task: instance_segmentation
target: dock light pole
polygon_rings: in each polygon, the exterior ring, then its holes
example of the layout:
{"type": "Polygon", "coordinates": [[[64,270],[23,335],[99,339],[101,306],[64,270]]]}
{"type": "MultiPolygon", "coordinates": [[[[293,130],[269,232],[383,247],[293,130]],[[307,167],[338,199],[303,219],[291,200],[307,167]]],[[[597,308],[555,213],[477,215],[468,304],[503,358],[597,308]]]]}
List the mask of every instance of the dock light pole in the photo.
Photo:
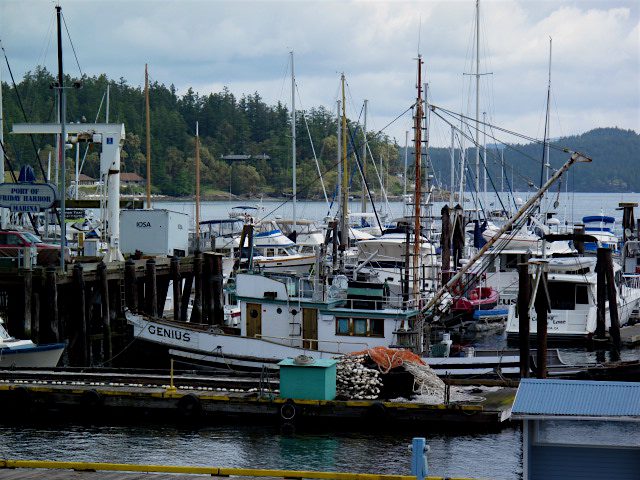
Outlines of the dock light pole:
{"type": "Polygon", "coordinates": [[[60,266],[64,272],[65,264],[66,228],[66,211],[65,206],[66,186],[66,96],[64,87],[62,47],[61,34],[61,7],[56,5],[57,27],[57,34],[58,78],[59,112],[59,119],[61,127],[61,135],[59,145],[59,162],[61,169],[60,202],[60,226],[61,230],[60,239],[60,266]]]}

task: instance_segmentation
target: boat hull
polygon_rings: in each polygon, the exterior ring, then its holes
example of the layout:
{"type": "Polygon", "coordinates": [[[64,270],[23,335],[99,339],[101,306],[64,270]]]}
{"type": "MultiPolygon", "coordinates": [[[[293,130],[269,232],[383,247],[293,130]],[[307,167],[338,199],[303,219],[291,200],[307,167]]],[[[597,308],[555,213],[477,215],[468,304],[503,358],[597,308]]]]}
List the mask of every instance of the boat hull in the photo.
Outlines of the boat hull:
{"type": "Polygon", "coordinates": [[[7,347],[0,348],[0,368],[26,367],[37,368],[49,368],[57,366],[65,347],[62,342],[57,344],[35,345],[15,348],[7,347]]]}

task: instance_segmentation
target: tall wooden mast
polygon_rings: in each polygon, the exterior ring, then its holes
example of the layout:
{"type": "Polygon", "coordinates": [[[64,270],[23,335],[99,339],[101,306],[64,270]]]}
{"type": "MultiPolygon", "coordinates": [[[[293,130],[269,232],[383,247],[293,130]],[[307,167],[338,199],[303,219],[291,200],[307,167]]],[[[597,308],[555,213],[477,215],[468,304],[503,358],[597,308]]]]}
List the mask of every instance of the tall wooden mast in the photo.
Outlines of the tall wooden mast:
{"type": "Polygon", "coordinates": [[[148,65],[145,63],[145,93],[146,127],[146,206],[149,210],[151,207],[151,151],[150,128],[150,115],[149,94],[148,65]]]}
{"type": "Polygon", "coordinates": [[[196,245],[196,250],[199,251],[200,249],[200,153],[199,130],[199,125],[196,121],[195,149],[195,172],[196,176],[195,211],[195,223],[196,245]]]}
{"type": "Polygon", "coordinates": [[[348,179],[347,156],[347,133],[346,110],[345,85],[345,77],[343,73],[341,76],[342,102],[342,180],[342,196],[341,205],[342,209],[341,214],[341,249],[344,251],[347,247],[349,238],[348,209],[348,179]]]}
{"type": "Polygon", "coordinates": [[[421,244],[421,213],[420,209],[421,203],[421,196],[422,176],[421,171],[422,149],[422,120],[423,116],[422,87],[422,78],[421,74],[422,66],[422,58],[420,54],[418,57],[417,94],[414,130],[415,170],[414,212],[414,242],[412,270],[414,300],[417,301],[419,293],[419,263],[421,244]]]}

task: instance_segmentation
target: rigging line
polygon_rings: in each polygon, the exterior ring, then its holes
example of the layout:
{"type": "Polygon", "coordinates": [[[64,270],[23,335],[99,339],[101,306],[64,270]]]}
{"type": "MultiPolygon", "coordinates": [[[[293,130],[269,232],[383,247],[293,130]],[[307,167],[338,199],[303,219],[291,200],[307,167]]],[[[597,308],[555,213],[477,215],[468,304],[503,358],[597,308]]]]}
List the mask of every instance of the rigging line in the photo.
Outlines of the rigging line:
{"type": "MultiPolygon", "coordinates": [[[[446,123],[451,126],[458,130],[465,138],[471,141],[473,145],[477,145],[471,133],[467,134],[461,129],[439,114],[435,110],[432,112],[446,123]]],[[[522,151],[514,147],[510,144],[505,143],[493,136],[489,134],[488,136],[492,139],[508,148],[533,161],[538,163],[538,160],[522,151]]],[[[517,176],[526,181],[531,186],[535,186],[532,179],[523,175],[519,172],[517,176]]],[[[469,123],[465,122],[464,121],[464,125],[469,129],[472,127],[469,123]]],[[[492,129],[492,124],[488,126],[492,129]]]]}
{"type": "MultiPolygon", "coordinates": [[[[315,162],[320,178],[322,188],[326,203],[329,205],[329,202],[323,176],[322,176],[318,157],[316,153],[314,145],[308,123],[306,117],[304,108],[302,108],[300,110],[305,124],[315,162]]],[[[302,101],[300,93],[298,87],[297,82],[294,82],[295,89],[298,95],[301,108],[302,106],[302,101]]]]}
{"type": "MultiPolygon", "coordinates": [[[[521,138],[537,144],[543,144],[543,141],[505,128],[485,122],[479,120],[478,123],[482,125],[486,125],[513,136],[521,138]]],[[[471,121],[475,122],[475,119],[432,104],[430,106],[433,110],[437,109],[457,118],[459,117],[471,121]]],[[[567,153],[577,153],[567,147],[563,147],[552,143],[549,143],[550,148],[567,153]]]]}
{"type": "MultiPolygon", "coordinates": [[[[79,173],[81,173],[85,163],[89,148],[89,144],[87,144],[85,150],[81,164],[79,168],[79,173]]],[[[94,123],[97,123],[106,94],[104,91],[101,101],[99,105],[98,111],[96,115],[96,118],[94,123]]]]}
{"type": "MultiPolygon", "coordinates": [[[[2,50],[5,60],[11,79],[16,96],[22,113],[27,124],[29,121],[25,112],[22,100],[19,93],[12,70],[10,66],[6,52],[1,40],[0,41],[0,49],[2,50]]],[[[35,153],[43,178],[47,178],[42,162],[40,158],[38,148],[37,148],[33,134],[28,134],[35,153]]],[[[53,208],[59,224],[60,224],[60,217],[57,208],[54,206],[53,208]]],[[[34,226],[35,231],[38,231],[36,227],[34,226]]]]}
{"type": "MultiPolygon", "coordinates": [[[[9,167],[10,175],[14,183],[18,183],[18,180],[15,174],[15,172],[5,145],[4,142],[0,141],[0,147],[4,154],[4,158],[6,162],[8,167],[9,167]]],[[[38,234],[38,229],[37,222],[32,213],[28,212],[28,217],[37,236],[38,234]]],[[[4,182],[4,179],[1,180],[4,182]]]]}
{"type": "Polygon", "coordinates": [[[37,58],[36,65],[40,65],[44,64],[51,42],[52,36],[51,34],[55,18],[55,14],[52,9],[51,13],[49,25],[46,32],[43,42],[43,46],[41,52],[37,58]]]}
{"type": "Polygon", "coordinates": [[[66,23],[65,15],[62,12],[62,17],[66,32],[69,39],[72,50],[81,76],[82,78],[84,75],[80,66],[78,59],[73,42],[70,35],[68,27],[66,23]]]}

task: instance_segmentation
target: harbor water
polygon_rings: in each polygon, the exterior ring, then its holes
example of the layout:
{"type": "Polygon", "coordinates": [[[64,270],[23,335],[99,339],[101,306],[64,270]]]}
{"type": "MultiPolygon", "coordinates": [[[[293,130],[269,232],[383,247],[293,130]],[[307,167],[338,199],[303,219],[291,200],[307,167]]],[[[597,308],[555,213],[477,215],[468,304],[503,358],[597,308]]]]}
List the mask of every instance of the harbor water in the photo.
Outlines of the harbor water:
{"type": "Polygon", "coordinates": [[[163,426],[128,427],[122,426],[38,426],[0,427],[1,442],[0,453],[3,458],[36,460],[88,461],[122,463],[218,466],[249,468],[329,471],[409,475],[411,454],[408,450],[412,436],[425,436],[430,449],[428,456],[430,475],[512,480],[521,478],[522,464],[520,427],[507,428],[497,433],[468,434],[462,435],[422,432],[403,434],[311,433],[283,433],[278,429],[242,426],[205,428],[192,430],[163,426]]]}
{"type": "MultiPolygon", "coordinates": [[[[409,474],[410,454],[407,448],[413,436],[425,436],[430,447],[428,458],[431,475],[513,480],[522,478],[521,429],[517,426],[509,426],[499,432],[476,433],[434,432],[426,431],[365,434],[352,432],[283,432],[276,428],[227,425],[193,429],[161,425],[53,425],[5,425],[0,428],[2,458],[184,465],[202,465],[232,467],[331,471],[395,474],[409,474]]],[[[640,201],[639,194],[609,194],[577,193],[560,195],[557,216],[563,224],[578,221],[584,216],[603,213],[620,219],[620,212],[615,210],[619,201],[640,201]]],[[[268,200],[263,202],[234,200],[202,203],[202,220],[227,218],[232,206],[261,204],[258,217],[292,217],[291,201],[268,200]]],[[[298,202],[298,217],[321,221],[329,213],[325,202],[298,202]]],[[[163,208],[194,215],[193,201],[156,201],[153,208],[163,208]]],[[[487,334],[476,340],[476,347],[503,348],[504,334],[487,334]]],[[[563,350],[566,361],[594,361],[594,354],[580,349],[563,350]]],[[[403,203],[392,202],[382,210],[390,220],[403,214],[403,203]]],[[[623,359],[639,358],[638,349],[623,352],[623,359]]],[[[488,200],[492,210],[502,208],[494,196],[488,200]]],[[[436,203],[431,214],[438,215],[443,203],[436,203]]],[[[360,200],[353,200],[353,211],[360,211],[360,200]]],[[[526,202],[527,193],[518,195],[526,202]]]]}

